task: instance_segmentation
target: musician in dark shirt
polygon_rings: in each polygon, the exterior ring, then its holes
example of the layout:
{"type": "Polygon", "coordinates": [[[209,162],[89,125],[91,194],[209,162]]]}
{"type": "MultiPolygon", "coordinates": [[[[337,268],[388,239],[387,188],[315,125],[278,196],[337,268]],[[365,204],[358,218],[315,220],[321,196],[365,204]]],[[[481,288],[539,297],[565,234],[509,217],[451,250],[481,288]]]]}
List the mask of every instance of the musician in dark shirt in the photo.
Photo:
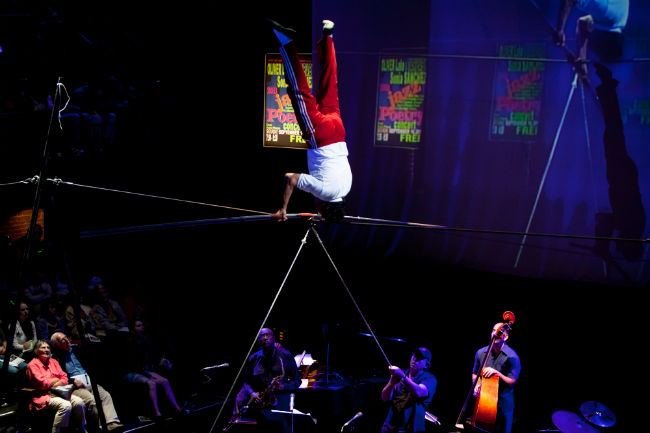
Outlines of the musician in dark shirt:
{"type": "MultiPolygon", "coordinates": [[[[493,328],[492,332],[493,346],[483,370],[479,371],[485,359],[489,346],[485,346],[476,352],[472,376],[473,383],[479,374],[483,377],[489,378],[495,375],[499,376],[499,387],[496,424],[492,433],[510,433],[512,427],[514,410],[514,395],[513,390],[521,370],[520,360],[517,354],[506,342],[509,337],[509,328],[502,323],[498,323],[493,328]]],[[[480,380],[474,392],[475,397],[480,394],[480,380]]]]}
{"type": "Polygon", "coordinates": [[[419,347],[414,350],[410,359],[409,369],[405,371],[396,366],[390,366],[389,370],[391,375],[389,381],[382,390],[381,395],[382,402],[390,402],[389,411],[381,430],[382,433],[403,432],[425,432],[425,418],[426,410],[434,395],[438,381],[433,374],[428,371],[431,365],[432,355],[426,347],[419,347]]]}
{"type": "MultiPolygon", "coordinates": [[[[246,416],[261,416],[260,411],[271,410],[280,410],[285,411],[289,410],[290,392],[298,388],[301,382],[297,366],[294,357],[286,350],[276,343],[274,332],[268,328],[263,328],[260,332],[258,341],[261,347],[259,351],[250,356],[245,366],[244,373],[244,383],[236,398],[235,416],[243,412],[246,416]]],[[[265,424],[262,419],[260,424],[265,424]]],[[[282,431],[285,428],[279,427],[282,431]]]]}

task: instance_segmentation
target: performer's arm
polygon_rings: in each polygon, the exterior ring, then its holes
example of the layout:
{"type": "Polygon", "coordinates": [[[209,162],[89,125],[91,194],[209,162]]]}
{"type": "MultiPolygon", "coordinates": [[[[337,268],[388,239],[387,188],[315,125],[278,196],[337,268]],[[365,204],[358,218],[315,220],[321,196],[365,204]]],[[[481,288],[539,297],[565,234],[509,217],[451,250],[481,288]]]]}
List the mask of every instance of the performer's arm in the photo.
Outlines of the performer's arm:
{"type": "Polygon", "coordinates": [[[251,399],[257,399],[258,394],[254,392],[248,383],[245,382],[242,386],[235,399],[235,404],[233,408],[233,415],[239,414],[242,407],[251,399]]]}
{"type": "Polygon", "coordinates": [[[428,394],[428,390],[424,384],[417,384],[410,378],[406,376],[402,379],[402,383],[411,391],[411,393],[420,398],[426,397],[428,394]]]}
{"type": "Polygon", "coordinates": [[[423,384],[417,384],[410,378],[398,367],[390,366],[389,369],[391,372],[391,377],[388,383],[382,391],[382,400],[387,401],[391,398],[393,389],[397,384],[401,381],[411,393],[418,397],[426,397],[428,394],[428,388],[423,384]]]}
{"type": "Polygon", "coordinates": [[[271,217],[280,221],[284,221],[287,220],[286,214],[289,201],[291,197],[293,191],[300,177],[300,173],[286,173],[285,176],[285,186],[283,196],[283,200],[282,207],[275,213],[271,215],[271,217]]]}
{"type": "Polygon", "coordinates": [[[287,384],[283,385],[285,390],[291,390],[298,389],[301,383],[301,378],[298,367],[294,358],[290,357],[288,364],[288,369],[287,373],[290,380],[287,384]]]}
{"type": "Polygon", "coordinates": [[[556,45],[560,46],[564,46],[566,43],[565,27],[570,13],[576,1],[577,0],[561,0],[560,7],[557,18],[557,23],[554,35],[554,41],[556,45]]]}
{"type": "Polygon", "coordinates": [[[381,394],[381,398],[383,402],[389,401],[392,397],[393,390],[396,385],[401,381],[400,377],[395,375],[391,375],[389,381],[382,390],[381,394]]]}

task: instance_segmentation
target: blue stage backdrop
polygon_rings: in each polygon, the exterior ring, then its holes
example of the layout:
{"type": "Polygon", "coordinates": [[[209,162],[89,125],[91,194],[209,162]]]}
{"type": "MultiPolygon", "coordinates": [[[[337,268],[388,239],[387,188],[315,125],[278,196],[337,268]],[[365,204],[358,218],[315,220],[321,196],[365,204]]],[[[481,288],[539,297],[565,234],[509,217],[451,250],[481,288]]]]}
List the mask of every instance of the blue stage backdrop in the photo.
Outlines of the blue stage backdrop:
{"type": "MultiPolygon", "coordinates": [[[[634,286],[648,284],[648,243],[605,240],[597,243],[591,236],[647,239],[650,225],[650,126],[649,122],[650,66],[648,59],[650,1],[632,2],[620,61],[605,63],[619,83],[617,90],[625,140],[615,145],[616,151],[606,157],[603,137],[605,124],[595,89],[602,83],[591,63],[588,67],[589,84],[573,86],[574,72],[563,49],[553,44],[551,26],[555,23],[559,2],[493,0],[488,2],[368,1],[313,1],[313,40],[320,38],[320,21],[326,17],[337,23],[334,35],[338,58],[340,97],[355,183],[347,201],[348,214],[442,225],[458,230],[433,231],[377,228],[332,231],[330,241],[373,251],[516,275],[587,281],[634,286]],[[392,132],[390,145],[378,138],[378,120],[390,120],[383,105],[410,110],[412,115],[394,114],[391,124],[380,123],[383,132],[392,132]],[[425,59],[417,62],[421,76],[408,75],[408,59],[425,59]],[[414,107],[422,113],[421,122],[413,117],[414,107]]],[[[575,24],[581,11],[573,10],[566,25],[567,47],[575,51],[575,24]]],[[[320,70],[314,63],[314,80],[320,70]]]]}

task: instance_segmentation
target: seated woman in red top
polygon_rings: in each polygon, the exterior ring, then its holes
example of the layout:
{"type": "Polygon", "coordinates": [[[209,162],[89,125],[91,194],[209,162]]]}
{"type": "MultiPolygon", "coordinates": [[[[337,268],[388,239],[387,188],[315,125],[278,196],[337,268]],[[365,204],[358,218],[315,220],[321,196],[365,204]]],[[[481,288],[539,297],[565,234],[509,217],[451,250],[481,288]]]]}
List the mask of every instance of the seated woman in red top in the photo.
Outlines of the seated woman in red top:
{"type": "Polygon", "coordinates": [[[82,399],[72,394],[69,399],[50,394],[57,387],[68,385],[67,375],[56,360],[51,358],[50,344],[40,339],[34,346],[35,357],[28,364],[26,374],[31,384],[35,388],[34,395],[30,404],[30,410],[37,410],[50,409],[56,411],[52,429],[53,433],[61,432],[61,428],[69,427],[71,414],[78,424],[81,432],[85,432],[85,406],[82,399]]]}

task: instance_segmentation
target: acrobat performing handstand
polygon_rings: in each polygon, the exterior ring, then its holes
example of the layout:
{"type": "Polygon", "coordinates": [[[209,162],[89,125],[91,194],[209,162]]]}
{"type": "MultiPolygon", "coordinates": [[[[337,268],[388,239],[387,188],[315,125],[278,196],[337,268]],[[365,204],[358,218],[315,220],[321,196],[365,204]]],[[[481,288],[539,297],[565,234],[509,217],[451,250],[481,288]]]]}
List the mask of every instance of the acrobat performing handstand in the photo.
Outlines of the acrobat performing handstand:
{"type": "Polygon", "coordinates": [[[322,71],[319,82],[317,97],[313,96],[297,53],[294,41],[296,31],[284,27],[272,20],[268,20],[281,45],[280,50],[283,59],[289,95],[305,141],[309,143],[307,158],[309,174],[303,173],[286,173],[284,190],[281,208],[271,216],[279,221],[287,220],[287,206],[295,187],[311,194],[316,198],[316,208],[326,222],[338,222],[344,218],[344,199],[351,189],[352,175],[348,159],[348,152],[339,104],[337,78],[337,65],[333,39],[334,22],[327,20],[323,20],[323,38],[317,43],[317,50],[322,71]]]}

